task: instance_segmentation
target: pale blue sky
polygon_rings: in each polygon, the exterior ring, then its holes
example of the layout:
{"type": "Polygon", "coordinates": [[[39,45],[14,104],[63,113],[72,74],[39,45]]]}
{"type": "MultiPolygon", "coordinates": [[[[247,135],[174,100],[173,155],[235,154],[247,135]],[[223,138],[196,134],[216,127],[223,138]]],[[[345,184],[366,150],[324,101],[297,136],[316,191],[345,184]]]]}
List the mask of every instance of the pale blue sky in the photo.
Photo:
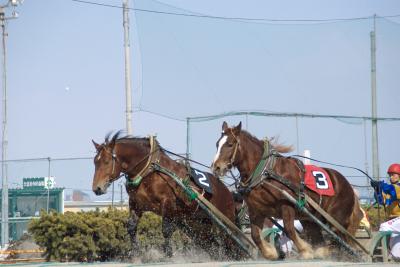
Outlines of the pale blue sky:
{"type": "MultiPolygon", "coordinates": [[[[157,134],[162,146],[176,152],[186,152],[186,124],[183,120],[187,117],[215,114],[236,110],[250,110],[367,116],[371,116],[370,57],[370,32],[373,26],[373,19],[322,23],[248,22],[217,19],[176,16],[138,11],[131,11],[131,30],[133,97],[135,110],[142,109],[179,119],[172,120],[145,112],[135,112],[133,116],[134,135],[157,134]]],[[[21,17],[8,23],[8,159],[88,157],[95,156],[91,139],[102,142],[107,132],[125,128],[125,100],[122,9],[80,3],[69,0],[26,0],[17,10],[21,17]]],[[[332,19],[400,15],[400,1],[227,1],[139,0],[130,2],[132,8],[224,17],[240,17],[274,19],[332,19]]],[[[299,152],[309,148],[313,157],[326,161],[349,165],[365,169],[365,147],[368,165],[371,173],[371,124],[367,123],[365,141],[363,123],[348,124],[334,120],[318,119],[299,119],[299,152]]],[[[377,19],[377,81],[378,117],[400,117],[400,17],[377,19]]],[[[291,118],[230,117],[225,119],[229,124],[246,123],[249,131],[259,137],[279,135],[283,143],[297,145],[295,120],[291,118]]],[[[71,188],[90,189],[94,166],[90,160],[72,162],[58,161],[51,166],[58,185],[71,188]]],[[[193,124],[191,146],[194,159],[209,165],[215,152],[215,142],[219,137],[222,120],[193,124]]],[[[379,157],[382,177],[390,163],[400,160],[399,122],[379,123],[379,157]]],[[[23,163],[9,165],[10,181],[19,183],[21,177],[47,176],[47,162],[23,163]]],[[[122,1],[112,0],[95,0],[91,2],[120,6],[122,1]]],[[[351,181],[355,184],[366,183],[364,179],[353,177],[351,181]]],[[[346,170],[340,170],[345,174],[351,176],[360,174],[346,170]]]]}

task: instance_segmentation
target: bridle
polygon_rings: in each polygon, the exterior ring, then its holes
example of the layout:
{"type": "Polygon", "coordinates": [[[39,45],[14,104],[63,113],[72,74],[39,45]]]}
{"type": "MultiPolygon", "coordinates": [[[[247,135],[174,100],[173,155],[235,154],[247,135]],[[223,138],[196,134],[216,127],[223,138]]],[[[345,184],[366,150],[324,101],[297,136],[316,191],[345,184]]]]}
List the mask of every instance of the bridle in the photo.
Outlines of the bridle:
{"type": "MultiPolygon", "coordinates": [[[[121,162],[117,156],[115,152],[115,145],[112,151],[109,151],[105,146],[102,150],[111,155],[112,159],[112,171],[110,175],[110,177],[112,177],[115,171],[115,167],[116,163],[117,162],[121,164],[121,162]]],[[[113,179],[110,179],[110,183],[120,178],[122,175],[119,176],[113,179]]]]}
{"type": "Polygon", "coordinates": [[[234,138],[236,142],[235,144],[234,151],[230,160],[230,166],[233,166],[233,164],[235,160],[237,153],[238,149],[240,146],[240,139],[234,134],[232,129],[231,128],[231,133],[234,138]]]}
{"type": "Polygon", "coordinates": [[[228,166],[232,167],[236,157],[238,149],[240,146],[240,139],[234,134],[232,129],[230,129],[232,135],[235,141],[235,144],[234,151],[230,159],[229,164],[228,166]]]}

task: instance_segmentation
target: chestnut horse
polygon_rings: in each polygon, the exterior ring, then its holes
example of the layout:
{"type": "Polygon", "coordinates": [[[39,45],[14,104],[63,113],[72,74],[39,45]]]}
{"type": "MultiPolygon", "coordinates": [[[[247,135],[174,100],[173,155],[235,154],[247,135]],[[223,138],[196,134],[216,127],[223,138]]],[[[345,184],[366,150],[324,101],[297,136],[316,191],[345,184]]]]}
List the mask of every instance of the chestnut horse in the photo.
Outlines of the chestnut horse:
{"type": "MultiPolygon", "coordinates": [[[[240,171],[240,190],[243,194],[244,199],[248,206],[251,228],[251,237],[260,250],[263,256],[268,259],[277,259],[278,253],[274,247],[261,238],[260,234],[266,217],[283,218],[284,228],[289,237],[297,247],[301,258],[309,259],[315,256],[326,256],[327,250],[321,247],[314,256],[311,245],[299,236],[294,227],[294,219],[300,219],[306,233],[313,245],[320,245],[323,239],[320,227],[304,215],[283,195],[282,189],[298,200],[299,196],[290,188],[290,184],[295,185],[299,188],[304,177],[304,167],[301,161],[295,158],[285,157],[278,153],[286,153],[291,151],[291,147],[273,144],[268,140],[260,140],[250,134],[246,131],[241,129],[241,124],[230,128],[225,121],[222,126],[222,134],[217,143],[217,151],[212,166],[212,170],[216,176],[222,176],[234,166],[240,171]],[[281,181],[274,179],[272,173],[285,178],[288,182],[281,181]]],[[[344,176],[332,169],[324,168],[330,177],[335,192],[333,196],[321,196],[305,187],[302,192],[320,204],[320,207],[328,213],[350,233],[354,236],[362,216],[358,200],[351,186],[344,176]]],[[[349,238],[333,230],[346,241],[354,245],[349,238]]],[[[313,208],[311,212],[318,218],[326,222],[313,208]]]]}
{"type": "Polygon", "coordinates": [[[93,141],[97,153],[94,159],[95,170],[92,189],[96,195],[104,194],[111,183],[121,177],[121,173],[127,178],[126,189],[129,195],[130,218],[128,224],[128,229],[133,246],[133,252],[138,251],[138,244],[136,238],[136,232],[138,221],[144,212],[151,211],[162,216],[162,233],[165,239],[163,246],[164,252],[167,257],[172,256],[172,249],[170,243],[170,238],[177,226],[193,239],[195,243],[210,253],[212,257],[221,256],[211,254],[219,251],[211,246],[216,243],[219,248],[224,250],[222,256],[226,255],[228,259],[240,255],[235,249],[231,239],[219,240],[212,230],[212,223],[210,219],[195,201],[191,201],[182,188],[170,177],[152,169],[152,163],[156,163],[174,173],[179,177],[184,178],[192,189],[200,193],[233,222],[235,221],[235,207],[232,195],[228,189],[219,179],[209,173],[209,177],[213,190],[212,194],[204,191],[189,178],[189,171],[187,166],[170,158],[154,137],[145,138],[131,137],[120,138],[118,131],[110,141],[108,136],[103,144],[98,144],[93,141]],[[203,241],[198,243],[195,241],[203,241]]]}

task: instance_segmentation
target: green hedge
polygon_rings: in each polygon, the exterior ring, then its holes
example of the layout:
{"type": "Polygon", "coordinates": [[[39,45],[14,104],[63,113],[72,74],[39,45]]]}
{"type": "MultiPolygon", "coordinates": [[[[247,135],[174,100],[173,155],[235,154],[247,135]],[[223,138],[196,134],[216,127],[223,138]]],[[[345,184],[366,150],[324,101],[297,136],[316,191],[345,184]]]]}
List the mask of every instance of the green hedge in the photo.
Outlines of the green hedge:
{"type": "MultiPolygon", "coordinates": [[[[128,212],[109,208],[108,211],[103,211],[77,212],[79,213],[68,212],[61,214],[53,211],[48,213],[42,211],[39,219],[33,219],[29,225],[28,230],[38,245],[45,250],[44,256],[46,260],[90,262],[95,261],[123,260],[130,257],[132,248],[130,238],[127,231],[128,212]]],[[[162,235],[161,228],[162,218],[154,213],[148,212],[143,214],[139,222],[137,230],[137,238],[139,245],[140,251],[134,253],[143,254],[150,249],[161,249],[164,239],[162,235]]],[[[191,240],[180,232],[176,231],[173,236],[171,243],[174,250],[179,249],[186,248],[191,245],[191,240]]]]}
{"type": "MultiPolygon", "coordinates": [[[[44,256],[47,260],[64,261],[77,261],[84,262],[118,260],[127,260],[132,254],[132,248],[129,236],[127,230],[128,212],[109,208],[108,211],[104,211],[78,212],[79,213],[68,212],[61,214],[53,211],[48,213],[41,211],[40,218],[31,220],[28,229],[29,232],[40,247],[45,250],[44,256]]],[[[143,214],[139,222],[137,230],[137,238],[139,245],[139,251],[135,251],[135,255],[142,256],[151,249],[161,250],[164,239],[162,235],[161,228],[162,218],[154,213],[148,212],[143,214]]],[[[177,230],[172,237],[171,244],[174,250],[189,250],[194,246],[193,242],[185,235],[177,230]]],[[[375,231],[379,227],[378,218],[378,209],[371,207],[363,207],[367,212],[372,227],[375,231]]],[[[384,220],[384,212],[381,208],[381,220],[384,220]]]]}
{"type": "Polygon", "coordinates": [[[45,250],[44,256],[47,260],[68,261],[89,261],[125,258],[127,256],[131,248],[129,237],[126,228],[128,214],[127,212],[110,209],[106,212],[98,212],[100,211],[72,213],[74,212],[68,212],[61,214],[54,212],[47,213],[42,211],[39,219],[32,220],[28,226],[28,230],[38,245],[45,250]]]}

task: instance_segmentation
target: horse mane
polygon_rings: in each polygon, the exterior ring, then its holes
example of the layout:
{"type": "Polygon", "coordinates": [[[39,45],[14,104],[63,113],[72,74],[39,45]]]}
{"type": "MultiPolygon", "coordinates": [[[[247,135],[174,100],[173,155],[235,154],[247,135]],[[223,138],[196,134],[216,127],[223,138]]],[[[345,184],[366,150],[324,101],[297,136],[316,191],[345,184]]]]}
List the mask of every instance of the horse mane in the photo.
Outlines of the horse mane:
{"type": "MultiPolygon", "coordinates": [[[[288,153],[292,151],[293,151],[293,147],[290,145],[291,146],[284,145],[278,142],[278,138],[277,137],[273,137],[269,139],[267,138],[265,138],[266,141],[270,143],[273,149],[280,153],[288,153]]],[[[245,135],[251,142],[262,144],[264,142],[256,137],[245,130],[241,130],[241,133],[245,135]]]]}
{"type": "MultiPolygon", "coordinates": [[[[119,143],[138,143],[139,145],[146,146],[149,144],[149,137],[130,136],[125,136],[116,140],[118,144],[119,143]]],[[[153,140],[155,141],[156,146],[161,148],[161,147],[157,139],[153,140]]]]}
{"type": "Polygon", "coordinates": [[[116,142],[116,140],[120,138],[120,136],[123,131],[124,130],[119,130],[112,136],[111,140],[109,140],[112,133],[112,131],[110,131],[110,132],[106,134],[105,139],[105,144],[110,144],[108,143],[116,142]]]}
{"type": "MultiPolygon", "coordinates": [[[[106,145],[107,144],[111,142],[120,143],[133,143],[138,144],[145,147],[149,144],[149,137],[143,137],[128,135],[121,136],[123,132],[123,130],[118,130],[112,137],[110,141],[109,139],[110,137],[112,132],[108,133],[105,138],[106,145]]],[[[159,143],[157,139],[155,139],[156,146],[161,148],[162,151],[162,148],[159,143]]]]}
{"type": "Polygon", "coordinates": [[[253,135],[247,131],[242,129],[240,133],[246,136],[249,141],[255,143],[262,145],[263,141],[258,139],[258,138],[253,135]]]}

